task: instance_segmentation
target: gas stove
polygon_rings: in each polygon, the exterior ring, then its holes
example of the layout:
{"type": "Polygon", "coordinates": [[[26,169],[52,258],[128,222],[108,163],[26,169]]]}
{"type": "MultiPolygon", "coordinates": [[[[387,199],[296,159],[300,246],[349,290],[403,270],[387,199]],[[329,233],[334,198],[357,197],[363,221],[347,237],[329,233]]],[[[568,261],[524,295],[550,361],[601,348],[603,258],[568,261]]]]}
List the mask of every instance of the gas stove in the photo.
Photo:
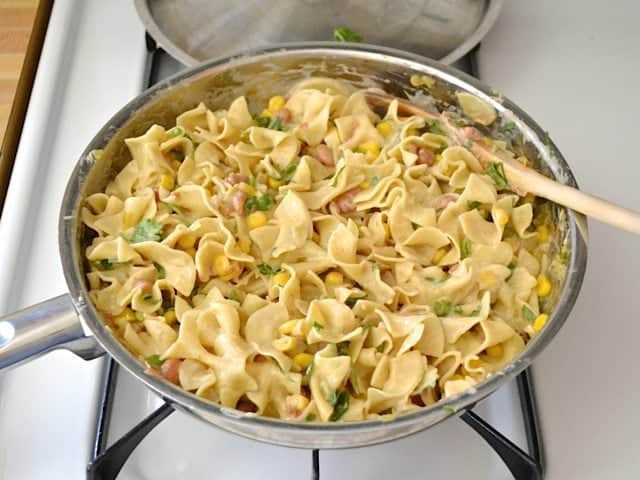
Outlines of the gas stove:
{"type": "MultiPolygon", "coordinates": [[[[204,478],[247,479],[276,478],[280,479],[317,478],[341,479],[398,477],[406,480],[428,478],[467,479],[542,478],[543,448],[530,371],[505,386],[465,414],[407,438],[380,445],[348,450],[304,451],[261,444],[218,430],[182,413],[173,412],[157,397],[106,358],[85,362],[66,352],[55,352],[0,376],[0,479],[84,479],[87,464],[114,469],[130,453],[117,478],[121,480],[204,478]],[[473,432],[475,428],[491,445],[473,432]]],[[[184,68],[147,39],[133,7],[128,1],[96,2],[71,0],[55,2],[0,228],[3,250],[3,267],[0,271],[0,314],[64,292],[66,288],[57,256],[57,214],[66,180],[86,143],[117,109],[148,86],[184,68]]],[[[480,78],[495,84],[495,60],[481,54],[480,78]]],[[[544,407],[543,424],[558,433],[558,409],[544,407]],[[555,424],[544,422],[553,417],[555,424]]],[[[478,75],[475,52],[457,66],[478,75]]],[[[543,407],[556,397],[552,394],[541,399],[543,407]]],[[[553,376],[550,383],[561,386],[553,376]]],[[[557,456],[557,447],[548,453],[557,456]]]]}

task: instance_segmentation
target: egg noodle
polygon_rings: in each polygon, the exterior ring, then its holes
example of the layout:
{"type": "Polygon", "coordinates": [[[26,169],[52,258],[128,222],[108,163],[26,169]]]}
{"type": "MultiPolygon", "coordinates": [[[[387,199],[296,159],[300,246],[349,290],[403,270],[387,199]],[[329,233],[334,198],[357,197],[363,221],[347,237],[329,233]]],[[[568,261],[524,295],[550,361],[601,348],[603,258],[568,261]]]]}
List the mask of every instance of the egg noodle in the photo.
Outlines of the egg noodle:
{"type": "Polygon", "coordinates": [[[115,336],[148,367],[148,374],[161,376],[192,393],[225,406],[270,417],[306,421],[350,421],[391,416],[428,405],[472,387],[509,363],[547,322],[538,297],[549,295],[550,281],[542,274],[549,237],[547,226],[533,227],[534,199],[511,191],[499,164],[480,165],[473,148],[504,149],[504,143],[481,134],[482,127],[497,120],[493,108],[464,93],[457,98],[467,117],[449,111],[432,117],[402,116],[397,101],[377,114],[368,104],[364,93],[334,80],[315,78],[298,83],[285,97],[274,96],[261,114],[251,115],[245,97],[236,98],[226,110],[211,111],[203,104],[178,116],[173,129],[154,125],[142,136],[125,140],[132,158],[102,192],[89,195],[82,210],[82,222],[95,233],[86,249],[90,298],[115,336]]]}

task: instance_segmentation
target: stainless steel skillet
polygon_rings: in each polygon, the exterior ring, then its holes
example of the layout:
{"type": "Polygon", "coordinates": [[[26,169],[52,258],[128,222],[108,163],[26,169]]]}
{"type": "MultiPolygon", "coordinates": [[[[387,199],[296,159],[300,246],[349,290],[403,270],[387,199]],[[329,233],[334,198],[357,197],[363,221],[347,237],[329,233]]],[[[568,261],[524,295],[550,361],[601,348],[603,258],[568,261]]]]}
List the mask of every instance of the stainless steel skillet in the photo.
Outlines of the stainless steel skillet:
{"type": "MultiPolygon", "coordinates": [[[[434,95],[443,102],[453,101],[455,91],[467,91],[482,98],[519,128],[518,143],[527,156],[546,174],[575,187],[575,180],[567,164],[554,146],[545,141],[546,134],[530,117],[515,105],[467,75],[428,59],[400,51],[366,45],[345,46],[333,43],[307,43],[276,46],[211,61],[182,73],[145,92],[120,110],[92,140],[78,162],[68,183],[61,208],[59,230],[60,253],[69,293],[0,319],[0,369],[16,365],[56,348],[68,348],[87,359],[106,352],[134,376],[177,408],[221,428],[254,439],[281,445],[305,448],[339,448],[369,445],[402,437],[429,427],[481,400],[526,368],[552,339],[567,318],[579,292],[586,266],[586,243],[573,212],[554,205],[551,213],[558,227],[553,249],[568,248],[570,252],[566,272],[556,278],[549,305],[554,310],[545,328],[514,361],[489,379],[457,396],[386,422],[376,421],[325,424],[297,423],[259,417],[210,403],[158,378],[146,375],[143,366],[109,333],[89,299],[84,274],[83,255],[86,233],[78,215],[84,197],[102,189],[130,158],[123,139],[141,134],[152,124],[173,125],[177,115],[203,101],[211,108],[222,108],[238,95],[245,95],[255,110],[273,94],[286,92],[291,84],[305,77],[322,75],[341,79],[359,87],[377,86],[400,97],[417,94],[409,79],[413,74],[427,75],[435,79],[434,95]],[[96,149],[104,151],[98,160],[93,153],[96,149]]],[[[420,102],[420,94],[412,100],[420,102]]]]}

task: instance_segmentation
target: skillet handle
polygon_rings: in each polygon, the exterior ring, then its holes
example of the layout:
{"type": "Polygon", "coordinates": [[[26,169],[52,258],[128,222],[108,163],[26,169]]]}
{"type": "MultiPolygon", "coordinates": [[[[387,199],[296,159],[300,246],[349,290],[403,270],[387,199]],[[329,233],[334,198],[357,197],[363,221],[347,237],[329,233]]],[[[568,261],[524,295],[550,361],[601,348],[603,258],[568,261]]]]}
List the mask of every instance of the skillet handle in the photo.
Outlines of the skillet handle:
{"type": "Polygon", "coordinates": [[[0,370],[18,365],[36,358],[55,349],[63,348],[70,350],[86,360],[94,358],[104,353],[95,340],[93,336],[85,336],[81,323],[71,300],[70,294],[64,294],[0,318],[0,370]]]}

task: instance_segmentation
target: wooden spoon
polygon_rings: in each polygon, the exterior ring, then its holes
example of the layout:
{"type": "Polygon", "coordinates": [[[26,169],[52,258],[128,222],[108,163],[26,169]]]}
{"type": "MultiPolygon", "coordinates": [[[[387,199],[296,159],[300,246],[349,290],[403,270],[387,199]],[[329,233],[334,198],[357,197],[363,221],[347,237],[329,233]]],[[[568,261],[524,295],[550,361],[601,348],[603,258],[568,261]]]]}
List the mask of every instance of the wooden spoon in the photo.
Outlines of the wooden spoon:
{"type": "Polygon", "coordinates": [[[640,213],[611,203],[551,179],[507,156],[498,156],[483,145],[463,135],[462,128],[455,126],[446,115],[429,113],[405,100],[388,95],[371,91],[365,93],[368,103],[373,106],[388,106],[395,99],[401,109],[413,115],[431,119],[438,119],[442,121],[458,144],[467,146],[484,166],[494,163],[502,164],[506,178],[511,189],[522,195],[529,193],[544,198],[621,229],[640,234],[640,213]]]}

